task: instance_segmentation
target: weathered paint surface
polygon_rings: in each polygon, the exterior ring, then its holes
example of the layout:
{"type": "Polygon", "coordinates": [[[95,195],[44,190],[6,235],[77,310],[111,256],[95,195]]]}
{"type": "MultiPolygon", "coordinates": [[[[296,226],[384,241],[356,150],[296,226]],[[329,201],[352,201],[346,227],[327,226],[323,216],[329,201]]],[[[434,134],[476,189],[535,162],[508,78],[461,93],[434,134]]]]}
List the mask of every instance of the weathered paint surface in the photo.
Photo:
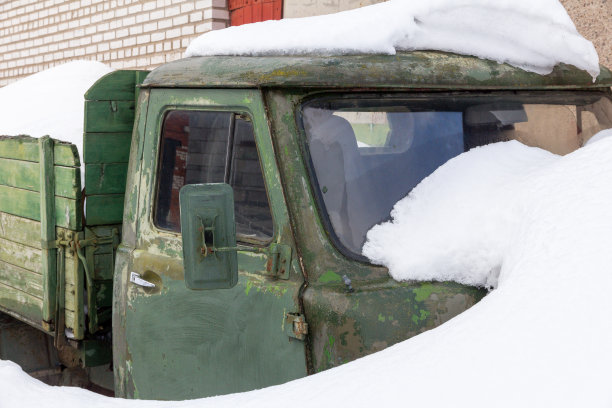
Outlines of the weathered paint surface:
{"type": "Polygon", "coordinates": [[[612,74],[604,66],[595,85],[589,74],[574,67],[562,64],[558,65],[551,74],[543,76],[493,61],[441,52],[401,52],[394,55],[311,56],[211,57],[188,58],[163,65],[149,75],[143,85],[153,87],[222,87],[226,88],[241,87],[288,87],[329,89],[342,88],[461,89],[515,89],[605,87],[612,85],[612,74]]]}
{"type": "MultiPolygon", "coordinates": [[[[340,365],[437,326],[476,303],[486,291],[452,283],[412,282],[398,283],[389,278],[387,269],[345,256],[333,245],[313,194],[304,139],[297,124],[299,103],[314,92],[359,91],[495,90],[606,89],[612,84],[612,74],[605,68],[595,84],[587,74],[563,64],[545,77],[489,61],[437,52],[416,52],[387,56],[301,57],[203,57],[169,63],[149,75],[144,89],[134,92],[134,85],[142,80],[143,74],[114,74],[94,86],[85,96],[90,102],[86,119],[85,162],[89,165],[86,179],[94,194],[116,202],[93,206],[87,215],[95,223],[123,222],[122,240],[115,257],[108,245],[85,250],[93,285],[88,301],[89,308],[105,311],[90,320],[90,331],[103,330],[95,324],[107,325],[111,289],[114,374],[117,396],[139,398],[182,399],[247,390],[278,383],[340,365]],[[161,120],[166,111],[173,108],[222,110],[244,113],[252,118],[274,223],[273,242],[291,247],[293,255],[289,280],[276,280],[266,272],[267,254],[239,253],[239,284],[228,290],[192,291],[185,288],[182,261],[182,244],[180,235],[157,229],[151,222],[161,120]],[[304,314],[310,329],[305,343],[288,336],[286,313],[304,314]],[[134,271],[157,285],[147,290],[129,283],[129,273],[134,271]],[[123,182],[112,182],[127,170],[122,217],[123,182]],[[352,291],[342,282],[344,274],[352,280],[352,291]],[[126,150],[130,143],[129,162],[126,150]]],[[[0,206],[7,207],[0,214],[0,309],[34,325],[41,325],[44,289],[42,275],[37,270],[41,264],[40,225],[40,213],[36,181],[38,149],[29,137],[0,139],[0,171],[17,160],[25,162],[15,171],[0,174],[0,206]],[[27,214],[22,214],[6,197],[18,190],[27,214]]],[[[80,208],[74,205],[81,197],[73,176],[80,164],[73,145],[55,144],[56,207],[63,215],[55,221],[80,231],[80,208]]],[[[75,253],[67,253],[65,290],[66,322],[72,322],[79,337],[84,332],[83,303],[84,277],[75,253]]],[[[98,345],[84,348],[96,362],[106,358],[98,345]]],[[[81,238],[91,237],[90,232],[108,234],[108,224],[83,234],[81,238]]]]}
{"type": "Polygon", "coordinates": [[[77,338],[83,338],[83,323],[82,292],[79,288],[78,262],[74,262],[74,253],[59,258],[54,243],[57,237],[71,234],[80,228],[80,214],[77,210],[81,201],[78,152],[74,146],[45,137],[40,139],[20,136],[16,137],[0,137],[0,241],[0,309],[47,332],[52,332],[58,320],[62,320],[62,332],[64,326],[72,330],[77,338]]]}
{"type": "Polygon", "coordinates": [[[450,283],[413,282],[400,284],[390,279],[360,283],[353,285],[354,292],[348,293],[343,282],[333,285],[312,284],[305,294],[304,302],[311,332],[311,342],[314,372],[318,372],[353,360],[357,358],[383,349],[398,342],[440,325],[473,305],[484,296],[485,291],[450,283]]]}
{"type": "Polygon", "coordinates": [[[159,230],[152,223],[152,213],[161,121],[166,110],[179,108],[233,111],[249,115],[252,119],[274,223],[274,242],[294,247],[279,176],[261,95],[258,91],[202,91],[184,90],[176,91],[152,90],[149,94],[143,146],[131,152],[129,176],[140,182],[127,185],[126,218],[135,222],[123,226],[125,235],[134,238],[134,247],[122,246],[118,256],[119,273],[115,274],[114,345],[117,395],[136,398],[180,399],[249,390],[286,381],[306,375],[305,343],[287,336],[285,324],[287,313],[300,313],[299,291],[304,279],[297,263],[293,263],[288,280],[277,280],[265,271],[268,261],[266,253],[238,252],[239,282],[233,289],[198,291],[186,289],[182,261],[182,242],[179,234],[159,230]],[[156,284],[155,288],[147,289],[128,283],[131,271],[139,272],[143,278],[156,284]]]}
{"type": "Polygon", "coordinates": [[[316,372],[336,366],[379,350],[439,325],[473,305],[486,294],[484,290],[451,283],[438,283],[418,282],[398,283],[389,277],[387,269],[347,258],[331,243],[315,200],[308,170],[306,165],[304,136],[299,133],[296,121],[296,112],[300,102],[308,94],[295,91],[271,91],[265,95],[271,114],[274,143],[284,154],[278,156],[279,166],[283,174],[283,185],[287,196],[291,198],[288,203],[301,262],[308,275],[308,286],[303,295],[303,306],[310,330],[310,372],[316,372]],[[353,291],[349,291],[341,278],[345,275],[351,279],[353,291]]]}

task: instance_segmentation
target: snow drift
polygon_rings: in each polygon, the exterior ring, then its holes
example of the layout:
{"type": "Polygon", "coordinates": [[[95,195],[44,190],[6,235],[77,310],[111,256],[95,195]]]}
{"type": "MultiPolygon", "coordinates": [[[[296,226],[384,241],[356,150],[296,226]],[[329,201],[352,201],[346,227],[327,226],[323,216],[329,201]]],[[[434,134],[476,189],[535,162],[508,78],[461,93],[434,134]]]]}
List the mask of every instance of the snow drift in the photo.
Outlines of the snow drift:
{"type": "Polygon", "coordinates": [[[84,93],[101,77],[113,70],[102,63],[91,61],[73,61],[32,75],[4,87],[0,89],[0,135],[28,135],[34,137],[40,137],[47,135],[59,140],[76,144],[82,159],[84,103],[84,93]]]}
{"type": "Polygon", "coordinates": [[[341,405],[355,407],[389,406],[528,407],[610,407],[612,402],[609,380],[612,376],[612,322],[609,318],[612,302],[609,290],[612,285],[612,215],[612,138],[605,137],[565,156],[558,156],[511,141],[473,149],[444,164],[394,208],[395,222],[375,228],[369,237],[371,242],[387,234],[406,245],[394,245],[389,251],[411,259],[409,267],[396,260],[388,262],[395,277],[410,277],[411,270],[424,271],[428,263],[447,277],[474,283],[492,282],[498,277],[497,287],[477,305],[441,326],[382,351],[331,370],[278,386],[252,392],[177,403],[113,400],[76,389],[47,387],[23,374],[13,363],[0,362],[0,406],[38,407],[43,401],[48,408],[79,404],[95,407],[283,407],[289,404],[300,407],[341,405]],[[414,248],[416,241],[405,237],[424,235],[424,245],[414,248]],[[427,221],[436,222],[429,230],[418,224],[427,221]],[[474,273],[464,275],[466,268],[474,273]]]}
{"type": "Polygon", "coordinates": [[[295,55],[322,54],[326,55],[372,53],[393,54],[400,50],[440,50],[490,59],[546,75],[559,63],[571,64],[590,73],[595,78],[599,73],[598,56],[592,44],[579,34],[563,6],[556,0],[391,0],[387,2],[330,15],[256,23],[205,33],[193,41],[186,50],[186,56],[225,55],[295,55]]]}

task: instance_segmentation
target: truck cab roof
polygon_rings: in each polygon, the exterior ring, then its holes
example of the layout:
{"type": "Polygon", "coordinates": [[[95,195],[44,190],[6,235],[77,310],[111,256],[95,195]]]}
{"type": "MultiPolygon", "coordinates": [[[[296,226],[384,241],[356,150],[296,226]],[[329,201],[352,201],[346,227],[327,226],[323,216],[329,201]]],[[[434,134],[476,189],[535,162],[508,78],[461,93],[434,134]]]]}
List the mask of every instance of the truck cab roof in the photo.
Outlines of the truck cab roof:
{"type": "Polygon", "coordinates": [[[609,88],[612,84],[612,73],[602,65],[600,74],[596,81],[586,72],[565,64],[559,64],[549,75],[539,75],[512,66],[474,57],[434,51],[415,51],[388,55],[293,56],[216,56],[187,58],[165,64],[151,72],[143,83],[142,87],[214,88],[293,87],[305,88],[420,89],[461,90],[496,89],[558,89],[609,88]]]}

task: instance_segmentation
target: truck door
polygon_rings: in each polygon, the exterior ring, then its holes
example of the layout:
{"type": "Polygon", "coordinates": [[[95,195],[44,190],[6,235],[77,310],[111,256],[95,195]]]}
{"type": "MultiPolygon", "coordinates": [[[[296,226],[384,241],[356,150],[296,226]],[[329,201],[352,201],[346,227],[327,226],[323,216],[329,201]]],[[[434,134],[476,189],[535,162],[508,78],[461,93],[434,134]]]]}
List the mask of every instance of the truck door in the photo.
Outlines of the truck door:
{"type": "Polygon", "coordinates": [[[115,302],[124,302],[122,323],[114,326],[114,352],[125,359],[115,358],[116,389],[119,396],[148,399],[185,399],[250,390],[284,382],[306,375],[305,346],[302,340],[304,333],[294,331],[293,319],[300,318],[299,291],[304,279],[297,260],[261,93],[256,90],[173,90],[151,89],[139,169],[138,220],[135,246],[124,262],[119,258],[115,287],[115,302]],[[192,290],[187,288],[184,281],[180,227],[179,190],[184,184],[224,182],[232,186],[234,193],[237,241],[252,251],[238,251],[239,282],[232,289],[192,290]]]}

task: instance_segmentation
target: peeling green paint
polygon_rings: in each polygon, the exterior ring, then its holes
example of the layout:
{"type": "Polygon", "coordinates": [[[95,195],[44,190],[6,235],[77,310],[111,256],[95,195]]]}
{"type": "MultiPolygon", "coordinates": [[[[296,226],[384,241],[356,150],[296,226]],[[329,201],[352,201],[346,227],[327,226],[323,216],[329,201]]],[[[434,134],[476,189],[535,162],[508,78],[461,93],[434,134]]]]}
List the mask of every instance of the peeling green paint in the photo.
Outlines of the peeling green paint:
{"type": "Polygon", "coordinates": [[[341,276],[334,272],[330,270],[329,270],[319,277],[318,282],[323,284],[330,283],[335,283],[342,282],[342,280],[341,276]]]}
{"type": "Polygon", "coordinates": [[[430,295],[435,292],[435,288],[432,284],[428,283],[422,283],[420,287],[413,289],[413,293],[415,294],[415,301],[420,302],[421,302],[429,298],[430,295]]]}

